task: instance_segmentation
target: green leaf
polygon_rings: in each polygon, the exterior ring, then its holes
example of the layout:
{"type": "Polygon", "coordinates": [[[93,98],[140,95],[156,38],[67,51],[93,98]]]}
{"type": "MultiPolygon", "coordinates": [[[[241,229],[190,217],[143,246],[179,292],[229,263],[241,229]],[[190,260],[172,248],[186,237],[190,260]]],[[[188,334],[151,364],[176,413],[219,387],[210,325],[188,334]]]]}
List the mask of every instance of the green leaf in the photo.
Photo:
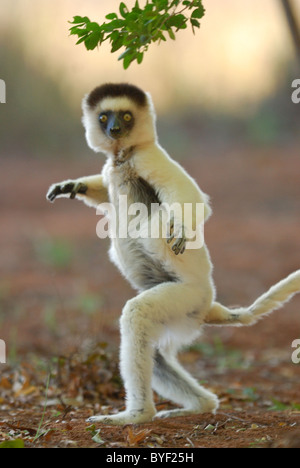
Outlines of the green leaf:
{"type": "Polygon", "coordinates": [[[125,20],[120,19],[116,19],[114,20],[113,20],[109,23],[104,23],[101,28],[103,32],[112,32],[116,29],[119,29],[123,27],[125,23],[125,20]]]}
{"type": "Polygon", "coordinates": [[[143,12],[144,17],[152,17],[156,16],[156,13],[154,11],[155,6],[151,3],[148,4],[147,3],[144,9],[144,14],[143,12]]]}
{"type": "Polygon", "coordinates": [[[161,40],[166,41],[166,39],[162,32],[161,31],[157,31],[156,37],[153,39],[154,41],[157,40],[161,40]]]}
{"type": "Polygon", "coordinates": [[[173,40],[177,39],[176,38],[176,37],[172,29],[170,29],[172,28],[168,29],[168,33],[170,38],[173,40]]]}
{"type": "Polygon", "coordinates": [[[115,52],[121,48],[123,46],[124,40],[123,36],[119,35],[119,37],[112,42],[111,53],[115,52]]]}
{"type": "Polygon", "coordinates": [[[123,60],[123,68],[126,69],[128,68],[132,61],[136,59],[137,58],[137,54],[135,50],[131,48],[127,48],[118,58],[118,60],[123,60]]]}
{"type": "Polygon", "coordinates": [[[94,424],[85,428],[86,431],[91,432],[92,438],[92,440],[98,444],[102,445],[106,443],[105,442],[100,436],[100,429],[96,429],[95,425],[94,424]]]}
{"type": "Polygon", "coordinates": [[[105,18],[110,20],[117,19],[118,17],[116,13],[109,13],[111,14],[107,14],[105,17],[105,18]]]}
{"type": "Polygon", "coordinates": [[[124,37],[123,41],[123,45],[126,46],[126,49],[131,49],[129,50],[137,49],[138,45],[137,44],[138,40],[136,36],[132,34],[130,34],[125,37],[124,37]]]}
{"type": "Polygon", "coordinates": [[[186,18],[183,14],[179,14],[169,18],[166,23],[168,27],[169,27],[173,26],[179,29],[186,27],[185,22],[186,22],[186,18]]]}
{"type": "Polygon", "coordinates": [[[120,13],[123,18],[127,18],[126,17],[129,12],[129,11],[125,3],[123,2],[121,2],[119,8],[120,13]]]}
{"type": "Polygon", "coordinates": [[[159,11],[163,10],[168,8],[168,0],[154,0],[154,2],[156,6],[156,10],[159,11]]]}
{"type": "Polygon", "coordinates": [[[93,32],[86,38],[85,43],[85,45],[88,51],[89,50],[93,50],[98,44],[100,40],[101,36],[101,30],[93,32]]]}
{"type": "Polygon", "coordinates": [[[85,41],[87,37],[87,34],[84,35],[84,36],[79,39],[76,43],[76,45],[81,43],[85,41]]]}
{"type": "Polygon", "coordinates": [[[72,22],[70,22],[71,24],[86,23],[90,22],[90,20],[87,16],[83,17],[79,16],[74,16],[72,22]]]}
{"type": "Polygon", "coordinates": [[[100,27],[98,23],[95,22],[91,22],[86,25],[86,30],[88,31],[97,32],[95,31],[100,31],[101,28],[100,27]]]}
{"type": "Polygon", "coordinates": [[[144,54],[142,53],[144,52],[139,52],[137,56],[137,63],[140,64],[142,63],[144,54]]]}
{"type": "Polygon", "coordinates": [[[80,37],[87,34],[87,30],[86,29],[82,29],[78,27],[72,27],[74,28],[70,28],[70,34],[73,35],[78,35],[80,37]]]}
{"type": "Polygon", "coordinates": [[[126,55],[123,60],[123,68],[126,70],[134,59],[135,59],[135,54],[133,53],[129,55],[126,55]]]}
{"type": "Polygon", "coordinates": [[[192,13],[191,18],[202,18],[204,15],[205,11],[204,7],[201,6],[201,7],[195,9],[192,13]]]}
{"type": "Polygon", "coordinates": [[[191,18],[190,21],[193,27],[198,27],[199,29],[200,25],[200,24],[198,20],[193,18],[191,18]]]}
{"type": "Polygon", "coordinates": [[[25,448],[25,445],[23,440],[21,439],[17,439],[13,440],[5,441],[0,444],[0,448],[25,448]]]}
{"type": "Polygon", "coordinates": [[[105,443],[105,442],[100,436],[100,429],[98,429],[94,432],[96,433],[92,436],[92,440],[96,443],[100,445],[106,444],[105,443]]]}

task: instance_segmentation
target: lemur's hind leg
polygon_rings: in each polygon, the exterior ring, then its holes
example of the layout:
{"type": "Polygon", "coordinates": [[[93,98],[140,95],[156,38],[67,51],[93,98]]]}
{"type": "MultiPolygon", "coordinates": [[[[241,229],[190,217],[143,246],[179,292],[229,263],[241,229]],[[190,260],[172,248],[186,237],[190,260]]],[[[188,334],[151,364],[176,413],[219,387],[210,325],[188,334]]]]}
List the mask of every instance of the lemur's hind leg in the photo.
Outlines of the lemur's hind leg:
{"type": "Polygon", "coordinates": [[[155,417],[161,418],[186,415],[196,413],[215,412],[218,407],[218,399],[214,394],[200,386],[196,380],[181,366],[175,357],[171,356],[163,356],[161,352],[157,351],[154,358],[154,367],[152,385],[155,391],[162,396],[165,397],[182,406],[182,409],[167,410],[158,412],[155,417]]]}
{"type": "MultiPolygon", "coordinates": [[[[151,421],[156,413],[153,400],[152,381],[155,349],[167,341],[171,340],[178,341],[183,338],[187,343],[187,337],[195,337],[195,328],[199,328],[203,311],[203,319],[211,304],[211,292],[208,284],[207,289],[201,289],[199,285],[168,282],[159,285],[143,292],[136,297],[128,301],[123,310],[120,322],[121,334],[120,368],[126,391],[126,411],[110,416],[93,416],[89,421],[121,425],[131,423],[139,423],[151,421]]],[[[163,379],[164,385],[164,395],[170,398],[174,398],[174,381],[177,377],[182,380],[179,400],[184,405],[184,399],[190,393],[192,402],[189,406],[195,411],[201,411],[200,407],[206,411],[215,409],[216,405],[215,397],[198,387],[196,383],[189,385],[193,387],[190,391],[188,380],[177,370],[177,374],[164,364],[160,366],[161,372],[167,372],[167,378],[163,379]],[[202,403],[196,403],[197,399],[202,403]]]]}

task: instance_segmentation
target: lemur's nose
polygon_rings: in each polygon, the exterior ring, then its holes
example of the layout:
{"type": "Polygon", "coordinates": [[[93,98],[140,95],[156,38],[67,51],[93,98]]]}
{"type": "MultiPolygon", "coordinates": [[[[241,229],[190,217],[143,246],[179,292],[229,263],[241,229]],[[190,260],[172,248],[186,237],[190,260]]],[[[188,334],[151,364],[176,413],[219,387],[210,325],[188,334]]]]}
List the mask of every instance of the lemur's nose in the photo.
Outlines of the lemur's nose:
{"type": "Polygon", "coordinates": [[[113,113],[110,120],[108,128],[110,136],[113,138],[117,138],[120,136],[121,132],[121,128],[120,121],[118,117],[118,115],[113,113]]]}
{"type": "Polygon", "coordinates": [[[114,125],[114,126],[110,128],[110,132],[112,136],[116,136],[116,135],[120,134],[121,130],[120,126],[114,125]]]}

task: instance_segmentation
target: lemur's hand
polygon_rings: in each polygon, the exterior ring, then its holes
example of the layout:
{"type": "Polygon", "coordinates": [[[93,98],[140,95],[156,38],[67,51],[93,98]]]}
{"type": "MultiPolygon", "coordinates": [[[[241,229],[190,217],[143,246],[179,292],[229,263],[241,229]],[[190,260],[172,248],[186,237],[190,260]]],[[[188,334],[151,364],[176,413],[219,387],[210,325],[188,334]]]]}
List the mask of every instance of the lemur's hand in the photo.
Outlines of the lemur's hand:
{"type": "Polygon", "coordinates": [[[53,203],[57,196],[63,195],[70,194],[70,199],[74,199],[77,193],[83,194],[86,193],[87,189],[88,189],[87,185],[79,181],[68,181],[53,185],[52,185],[49,190],[47,194],[47,199],[53,203]]]}
{"type": "Polygon", "coordinates": [[[185,227],[181,226],[180,231],[180,236],[179,238],[176,234],[176,230],[174,226],[174,219],[171,219],[170,223],[169,232],[169,237],[167,238],[167,242],[168,244],[172,243],[176,236],[176,240],[172,246],[172,251],[176,254],[174,255],[182,254],[184,253],[186,246],[187,238],[185,237],[184,228],[185,227]]]}

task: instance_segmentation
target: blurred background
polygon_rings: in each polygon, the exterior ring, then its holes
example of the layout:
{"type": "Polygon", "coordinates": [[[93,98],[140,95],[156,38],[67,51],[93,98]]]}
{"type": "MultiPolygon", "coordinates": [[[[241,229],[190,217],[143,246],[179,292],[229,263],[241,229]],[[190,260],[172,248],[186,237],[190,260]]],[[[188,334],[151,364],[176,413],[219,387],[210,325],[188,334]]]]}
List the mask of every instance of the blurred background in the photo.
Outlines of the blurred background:
{"type": "MultiPolygon", "coordinates": [[[[100,172],[104,159],[87,148],[81,123],[81,102],[83,95],[99,84],[108,81],[129,81],[151,92],[158,114],[158,132],[161,144],[193,175],[203,190],[211,196],[214,214],[205,227],[205,235],[212,257],[219,301],[227,305],[248,305],[272,284],[299,267],[300,151],[300,106],[291,102],[291,82],[300,76],[297,55],[281,0],[226,0],[204,0],[206,14],[195,36],[188,30],[179,32],[176,41],[151,46],[141,65],[132,64],[125,72],[108,45],[89,52],[68,33],[69,21],[77,14],[102,23],[106,14],[118,9],[119,1],[75,0],[0,0],[0,78],[6,82],[6,104],[0,104],[0,198],[1,218],[0,241],[0,338],[6,340],[8,357],[11,362],[31,353],[49,356],[74,352],[100,341],[119,345],[118,320],[123,304],[135,293],[107,259],[108,243],[96,237],[97,215],[77,201],[59,200],[53,205],[46,202],[45,195],[50,183],[100,172]]],[[[214,343],[216,334],[225,345],[256,350],[277,349],[288,357],[292,340],[300,337],[299,298],[295,298],[285,309],[250,329],[207,329],[203,341],[214,343]]],[[[293,5],[298,24],[300,20],[300,0],[293,0],[293,5]]],[[[127,0],[128,7],[135,2],[127,0]]]]}

